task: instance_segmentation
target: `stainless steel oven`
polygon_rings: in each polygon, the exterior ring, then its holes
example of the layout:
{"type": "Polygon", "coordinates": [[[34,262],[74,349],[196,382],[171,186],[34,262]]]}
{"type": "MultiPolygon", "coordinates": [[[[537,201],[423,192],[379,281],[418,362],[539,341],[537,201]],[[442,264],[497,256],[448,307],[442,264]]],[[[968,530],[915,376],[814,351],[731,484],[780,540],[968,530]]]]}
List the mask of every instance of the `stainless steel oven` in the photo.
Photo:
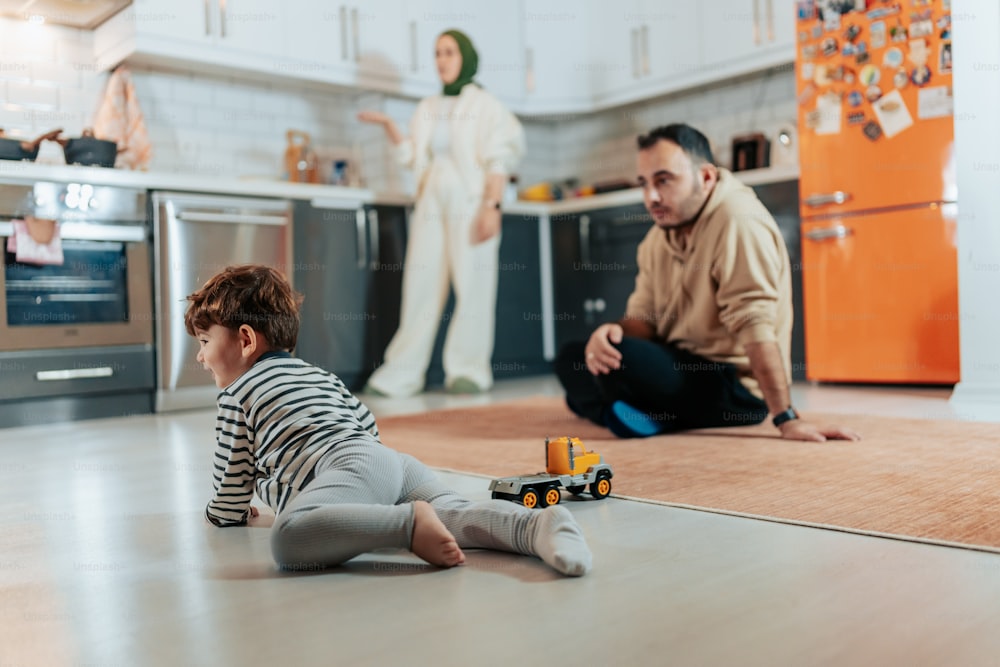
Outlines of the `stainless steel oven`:
{"type": "Polygon", "coordinates": [[[151,412],[154,383],[153,350],[154,312],[152,306],[150,231],[145,190],[74,183],[41,182],[32,184],[0,184],[0,238],[4,260],[0,272],[0,426],[151,412]],[[61,264],[35,264],[7,250],[7,240],[14,232],[14,220],[29,217],[57,220],[63,255],[61,264]]]}

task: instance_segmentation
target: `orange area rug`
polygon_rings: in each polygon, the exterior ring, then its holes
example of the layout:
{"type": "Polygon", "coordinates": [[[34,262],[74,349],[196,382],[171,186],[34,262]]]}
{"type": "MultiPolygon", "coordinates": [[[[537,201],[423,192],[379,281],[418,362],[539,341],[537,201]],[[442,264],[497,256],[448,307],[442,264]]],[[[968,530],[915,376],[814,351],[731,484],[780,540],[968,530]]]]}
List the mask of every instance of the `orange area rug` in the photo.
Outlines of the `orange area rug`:
{"type": "Polygon", "coordinates": [[[770,425],[700,430],[636,440],[622,440],[569,412],[561,398],[541,397],[483,407],[448,410],[378,419],[383,443],[413,455],[432,467],[496,477],[543,471],[545,437],[576,436],[614,467],[612,495],[682,507],[818,527],[1000,552],[1000,424],[904,419],[864,415],[804,414],[815,423],[840,423],[861,432],[863,441],[810,443],[779,440],[770,425]]]}

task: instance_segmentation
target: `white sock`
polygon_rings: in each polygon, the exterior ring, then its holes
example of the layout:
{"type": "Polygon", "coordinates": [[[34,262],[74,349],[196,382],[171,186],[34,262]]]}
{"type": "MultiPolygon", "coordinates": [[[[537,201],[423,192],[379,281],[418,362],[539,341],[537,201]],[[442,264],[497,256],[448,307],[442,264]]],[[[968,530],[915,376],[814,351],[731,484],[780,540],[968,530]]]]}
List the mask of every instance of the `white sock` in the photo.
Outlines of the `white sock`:
{"type": "Polygon", "coordinates": [[[537,555],[546,563],[561,573],[570,576],[582,576],[590,570],[592,565],[592,555],[581,531],[573,516],[566,508],[559,506],[550,506],[540,511],[535,527],[534,548],[537,555]]]}

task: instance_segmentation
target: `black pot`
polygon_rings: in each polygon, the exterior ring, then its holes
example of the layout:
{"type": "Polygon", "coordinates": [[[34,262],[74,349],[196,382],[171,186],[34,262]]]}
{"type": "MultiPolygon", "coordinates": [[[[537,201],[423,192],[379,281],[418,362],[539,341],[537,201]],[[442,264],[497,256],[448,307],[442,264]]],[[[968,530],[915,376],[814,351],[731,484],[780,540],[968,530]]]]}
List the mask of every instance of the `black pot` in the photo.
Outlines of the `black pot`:
{"type": "Polygon", "coordinates": [[[56,137],[61,133],[61,129],[53,130],[42,135],[33,141],[25,141],[4,136],[4,131],[0,128],[0,159],[9,160],[24,160],[33,161],[37,156],[41,142],[45,140],[56,140],[56,137]]]}
{"type": "Polygon", "coordinates": [[[66,164],[75,164],[89,166],[114,167],[117,154],[117,144],[111,141],[94,138],[92,131],[88,129],[83,131],[82,137],[70,139],[60,139],[59,142],[63,145],[66,164]]]}
{"type": "Polygon", "coordinates": [[[39,149],[39,145],[33,145],[29,142],[4,137],[0,137],[0,159],[7,160],[24,160],[33,161],[37,156],[39,149]]]}

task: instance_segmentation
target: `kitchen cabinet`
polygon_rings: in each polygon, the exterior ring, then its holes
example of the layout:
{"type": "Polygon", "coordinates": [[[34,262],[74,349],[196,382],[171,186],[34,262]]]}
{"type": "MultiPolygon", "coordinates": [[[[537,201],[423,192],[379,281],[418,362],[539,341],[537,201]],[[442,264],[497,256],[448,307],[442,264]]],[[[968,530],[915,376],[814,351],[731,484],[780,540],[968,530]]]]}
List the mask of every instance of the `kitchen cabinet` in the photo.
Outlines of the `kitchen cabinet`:
{"type": "Polygon", "coordinates": [[[700,35],[690,27],[698,24],[699,3],[665,3],[646,0],[633,0],[625,3],[610,3],[591,10],[591,53],[602,53],[601,60],[591,65],[591,84],[594,104],[601,106],[639,100],[696,83],[701,77],[700,35]]]}
{"type": "MultiPolygon", "coordinates": [[[[540,216],[504,213],[502,224],[502,236],[500,245],[494,349],[491,361],[494,378],[500,379],[550,373],[552,368],[545,357],[543,339],[545,313],[543,307],[541,269],[540,216]]],[[[453,313],[454,299],[450,296],[443,313],[427,375],[428,386],[440,386],[445,382],[442,361],[443,346],[448,324],[453,313]]]]}
{"type": "Polygon", "coordinates": [[[441,86],[435,63],[435,46],[437,37],[446,30],[457,29],[468,35],[477,49],[479,64],[475,80],[509,106],[524,95],[524,70],[520,4],[509,5],[488,3],[471,4],[454,0],[414,0],[407,3],[403,14],[406,18],[402,75],[409,81],[409,89],[422,90],[421,96],[440,92],[441,86]]]}
{"type": "Polygon", "coordinates": [[[208,64],[229,69],[235,67],[276,72],[277,59],[284,56],[286,21],[286,13],[269,0],[136,0],[133,4],[104,23],[94,33],[94,51],[98,69],[108,69],[124,59],[161,63],[167,61],[208,64]]]}
{"type": "Polygon", "coordinates": [[[591,104],[591,74],[597,58],[589,55],[587,38],[590,28],[588,13],[581,10],[580,3],[573,0],[525,0],[522,10],[523,20],[522,91],[521,100],[515,104],[518,111],[535,114],[572,113],[588,108],[591,104]]]}
{"type": "Polygon", "coordinates": [[[398,323],[403,250],[405,241],[405,214],[401,207],[365,207],[331,206],[316,202],[300,201],[295,203],[293,218],[295,256],[294,269],[294,285],[305,297],[301,310],[301,325],[296,355],[339,376],[349,388],[358,389],[381,361],[383,352],[398,323]]]}
{"type": "Polygon", "coordinates": [[[698,4],[699,12],[696,34],[700,35],[702,44],[701,63],[702,77],[711,80],[717,80],[779,65],[793,65],[795,58],[795,2],[791,0],[704,0],[698,4]]]}
{"type": "Polygon", "coordinates": [[[803,272],[802,247],[800,233],[801,220],[799,213],[799,183],[795,179],[757,184],[752,187],[758,197],[774,218],[783,237],[790,260],[792,285],[793,325],[790,354],[792,380],[807,380],[804,325],[803,272]]]}
{"type": "Polygon", "coordinates": [[[651,220],[642,204],[600,209],[579,213],[553,215],[550,220],[553,258],[553,295],[556,350],[569,342],[586,340],[598,325],[619,320],[624,314],[628,297],[633,291],[637,272],[636,255],[637,247],[650,228],[651,220]]]}

